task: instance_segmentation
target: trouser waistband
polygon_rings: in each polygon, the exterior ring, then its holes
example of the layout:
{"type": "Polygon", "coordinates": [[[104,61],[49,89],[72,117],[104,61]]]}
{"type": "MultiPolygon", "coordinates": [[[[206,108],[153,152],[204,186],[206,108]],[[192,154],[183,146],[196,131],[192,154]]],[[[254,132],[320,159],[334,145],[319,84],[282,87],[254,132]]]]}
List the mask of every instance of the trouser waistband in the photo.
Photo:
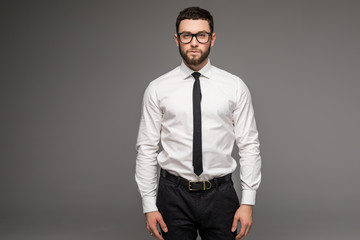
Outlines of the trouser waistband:
{"type": "Polygon", "coordinates": [[[190,181],[186,179],[179,176],[174,175],[163,169],[161,169],[161,176],[170,181],[178,184],[185,187],[190,191],[204,191],[209,190],[229,181],[233,178],[231,173],[224,176],[205,181],[190,181]]]}

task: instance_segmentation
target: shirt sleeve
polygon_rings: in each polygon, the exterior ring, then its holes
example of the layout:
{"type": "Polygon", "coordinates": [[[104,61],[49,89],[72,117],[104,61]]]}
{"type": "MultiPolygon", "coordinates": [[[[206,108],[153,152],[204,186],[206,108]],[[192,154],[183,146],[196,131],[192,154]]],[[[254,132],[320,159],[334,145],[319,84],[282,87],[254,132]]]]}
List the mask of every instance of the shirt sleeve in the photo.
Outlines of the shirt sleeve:
{"type": "Polygon", "coordinates": [[[235,109],[233,112],[233,122],[234,126],[236,143],[239,149],[240,161],[239,159],[240,167],[240,176],[242,191],[241,204],[255,205],[256,191],[261,183],[261,157],[260,155],[258,135],[250,93],[246,85],[239,79],[237,94],[237,101],[235,109]]]}
{"type": "Polygon", "coordinates": [[[162,114],[158,101],[153,82],[151,82],[145,91],[143,100],[140,123],[136,146],[137,153],[136,164],[135,177],[142,199],[143,211],[144,213],[158,210],[156,206],[157,173],[157,158],[159,146],[162,114]]]}

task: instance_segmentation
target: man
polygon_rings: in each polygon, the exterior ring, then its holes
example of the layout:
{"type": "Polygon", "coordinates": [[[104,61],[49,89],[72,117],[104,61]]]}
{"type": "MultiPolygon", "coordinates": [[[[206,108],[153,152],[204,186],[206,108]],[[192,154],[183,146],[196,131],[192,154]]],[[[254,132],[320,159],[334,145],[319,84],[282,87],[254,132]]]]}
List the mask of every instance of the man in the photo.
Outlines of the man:
{"type": "Polygon", "coordinates": [[[252,209],[255,202],[256,191],[260,183],[261,176],[260,171],[261,163],[258,136],[250,94],[242,80],[235,76],[211,65],[209,58],[210,49],[214,44],[217,35],[213,32],[213,19],[209,11],[196,7],[189,7],[180,12],[176,22],[176,33],[174,37],[183,60],[180,66],[151,82],[145,91],[141,118],[137,142],[137,156],[135,177],[142,197],[143,208],[146,218],[146,226],[150,234],[160,240],[196,240],[198,231],[203,240],[241,239],[248,234],[252,224],[252,209]],[[240,160],[240,176],[242,187],[242,196],[240,205],[230,176],[238,164],[231,156],[234,140],[239,148],[240,160]],[[159,186],[157,187],[157,164],[161,167],[159,186]],[[163,150],[158,154],[160,138],[163,150]],[[238,235],[236,231],[239,221],[241,227],[238,235]],[[157,230],[159,224],[162,234],[157,230]]]}

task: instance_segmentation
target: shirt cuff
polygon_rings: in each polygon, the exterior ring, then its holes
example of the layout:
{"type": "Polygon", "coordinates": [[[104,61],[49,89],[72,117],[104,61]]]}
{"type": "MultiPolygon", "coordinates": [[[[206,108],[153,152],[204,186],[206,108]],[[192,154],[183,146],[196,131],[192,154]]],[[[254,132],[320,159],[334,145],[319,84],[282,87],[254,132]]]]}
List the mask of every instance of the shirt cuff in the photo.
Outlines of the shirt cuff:
{"type": "Polygon", "coordinates": [[[156,197],[144,197],[142,198],[143,212],[145,213],[154,211],[158,211],[158,209],[156,205],[156,197]]]}
{"type": "Polygon", "coordinates": [[[256,190],[242,190],[241,204],[251,205],[255,205],[256,194],[256,190]]]}

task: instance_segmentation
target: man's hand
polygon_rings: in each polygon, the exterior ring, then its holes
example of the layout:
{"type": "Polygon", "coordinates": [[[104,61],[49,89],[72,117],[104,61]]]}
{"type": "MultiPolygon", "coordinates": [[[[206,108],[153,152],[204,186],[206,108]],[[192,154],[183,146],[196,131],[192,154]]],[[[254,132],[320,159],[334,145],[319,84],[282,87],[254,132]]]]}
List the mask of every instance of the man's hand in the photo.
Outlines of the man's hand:
{"type": "Polygon", "coordinates": [[[234,216],[234,218],[231,231],[234,232],[236,231],[239,220],[240,222],[241,226],[240,233],[235,237],[237,238],[234,239],[239,240],[246,236],[249,232],[251,228],[253,222],[252,219],[252,210],[253,206],[251,205],[240,205],[234,216]]]}
{"type": "Polygon", "coordinates": [[[146,221],[146,227],[150,234],[156,238],[160,240],[164,240],[157,228],[157,227],[158,222],[160,226],[163,231],[166,232],[168,231],[167,227],[164,221],[163,220],[161,213],[157,211],[152,211],[154,212],[149,212],[145,213],[146,221]]]}

